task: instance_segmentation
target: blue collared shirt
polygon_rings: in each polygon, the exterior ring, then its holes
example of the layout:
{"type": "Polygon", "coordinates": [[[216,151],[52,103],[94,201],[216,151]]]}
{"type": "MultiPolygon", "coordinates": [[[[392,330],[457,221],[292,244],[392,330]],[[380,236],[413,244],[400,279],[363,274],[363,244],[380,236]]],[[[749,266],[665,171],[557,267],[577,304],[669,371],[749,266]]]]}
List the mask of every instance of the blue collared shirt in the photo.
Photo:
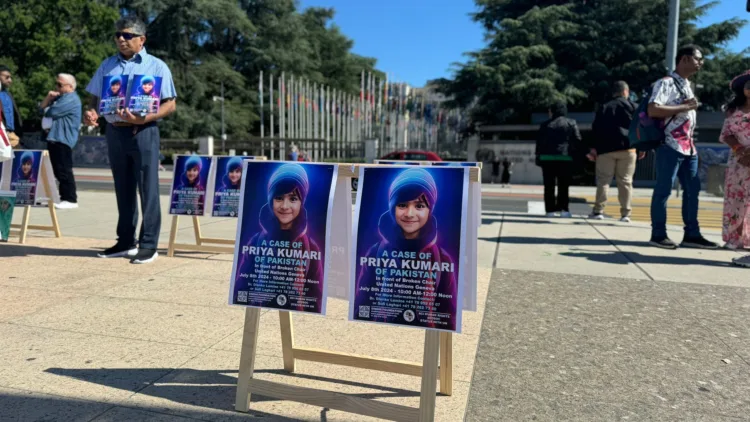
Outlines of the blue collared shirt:
{"type": "Polygon", "coordinates": [[[5,89],[0,92],[0,106],[2,107],[5,118],[5,124],[7,131],[11,132],[15,130],[15,114],[13,105],[13,101],[11,96],[5,89]]]}
{"type": "MultiPolygon", "coordinates": [[[[104,76],[126,75],[128,80],[126,107],[130,102],[131,93],[138,89],[132,86],[135,75],[150,75],[162,78],[161,86],[160,99],[163,100],[177,97],[177,95],[171,72],[167,65],[161,60],[153,56],[148,54],[144,47],[140,52],[135,54],[129,61],[122,57],[119,53],[104,60],[86,88],[87,92],[101,99],[102,95],[102,85],[104,76]]],[[[113,115],[104,115],[105,119],[110,123],[124,121],[119,116],[113,115]]]]}
{"type": "Polygon", "coordinates": [[[53,142],[60,142],[72,148],[76,145],[79,136],[82,116],[82,105],[79,96],[75,92],[63,94],[58,97],[43,113],[44,117],[48,117],[52,119],[52,125],[46,140],[53,142]]]}

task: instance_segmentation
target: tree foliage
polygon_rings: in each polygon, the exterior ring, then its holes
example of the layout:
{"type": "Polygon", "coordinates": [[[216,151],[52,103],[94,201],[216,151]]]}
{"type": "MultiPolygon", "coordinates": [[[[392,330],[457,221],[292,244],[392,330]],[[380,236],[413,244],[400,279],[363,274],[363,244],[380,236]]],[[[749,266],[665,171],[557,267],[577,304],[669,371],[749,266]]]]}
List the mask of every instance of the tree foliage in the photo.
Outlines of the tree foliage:
{"type": "Polygon", "coordinates": [[[79,93],[84,96],[84,88],[102,60],[117,52],[112,37],[115,22],[120,16],[134,14],[148,24],[146,47],[149,52],[165,61],[171,68],[179,98],[177,112],[160,126],[164,137],[194,137],[220,134],[220,103],[212,101],[219,94],[224,83],[227,133],[235,138],[257,132],[259,124],[258,87],[260,71],[264,72],[264,84],[268,83],[269,75],[279,76],[282,72],[353,93],[359,90],[359,76],[362,71],[375,71],[375,59],[358,56],[350,52],[354,43],[333,24],[334,9],[312,8],[300,12],[295,0],[8,0],[9,4],[0,9],[0,63],[6,64],[14,70],[13,93],[25,117],[33,123],[37,105],[54,83],[54,75],[59,72],[73,73],[79,81],[79,93]]]}
{"type": "MultiPolygon", "coordinates": [[[[616,80],[626,80],[634,92],[639,93],[665,73],[666,65],[664,60],[667,32],[668,0],[476,0],[479,11],[472,17],[486,29],[487,46],[478,51],[468,53],[468,61],[456,65],[453,78],[437,80],[440,90],[453,97],[454,105],[471,108],[472,121],[479,123],[528,122],[531,113],[545,110],[554,101],[563,100],[570,104],[572,110],[590,111],[609,97],[609,86],[616,80]]],[[[704,86],[699,95],[706,108],[715,109],[725,100],[728,80],[742,69],[750,68],[747,54],[730,54],[723,46],[736,37],[746,21],[734,19],[699,28],[697,22],[717,3],[682,0],[679,44],[694,43],[702,47],[708,60],[704,71],[696,77],[696,82],[704,86]]]]}

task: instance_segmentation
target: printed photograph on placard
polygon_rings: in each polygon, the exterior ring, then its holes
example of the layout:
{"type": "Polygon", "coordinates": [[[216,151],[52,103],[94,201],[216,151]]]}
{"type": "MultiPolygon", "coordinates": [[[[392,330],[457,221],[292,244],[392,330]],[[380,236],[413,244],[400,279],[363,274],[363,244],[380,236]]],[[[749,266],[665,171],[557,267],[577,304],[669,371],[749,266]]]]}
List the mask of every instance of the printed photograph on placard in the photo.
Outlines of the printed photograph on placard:
{"type": "Polygon", "coordinates": [[[13,213],[16,201],[16,192],[6,191],[0,191],[0,241],[7,242],[9,238],[13,213]]]}
{"type": "Polygon", "coordinates": [[[436,161],[432,162],[433,167],[434,166],[447,167],[479,167],[479,163],[477,162],[466,162],[446,161],[436,161]]]}
{"type": "Polygon", "coordinates": [[[427,167],[414,168],[394,167],[374,167],[361,169],[356,212],[355,255],[352,278],[355,284],[350,292],[350,319],[452,331],[460,331],[462,289],[458,285],[463,276],[462,269],[468,184],[468,169],[427,167]]]}
{"type": "Polygon", "coordinates": [[[100,100],[99,113],[102,115],[114,115],[121,109],[125,108],[126,96],[128,84],[128,80],[127,75],[112,75],[103,77],[102,90],[100,100]]]}
{"type": "Polygon", "coordinates": [[[170,215],[189,215],[200,216],[204,215],[206,200],[208,179],[212,158],[207,156],[189,155],[182,155],[177,157],[174,167],[174,174],[171,194],[170,211],[170,215]]]}
{"type": "Polygon", "coordinates": [[[325,164],[303,164],[244,160],[243,189],[237,236],[238,242],[235,253],[230,292],[229,304],[324,314],[327,294],[327,265],[326,246],[330,238],[330,219],[337,175],[337,166],[325,164]]]}
{"type": "Polygon", "coordinates": [[[20,150],[14,152],[14,157],[12,163],[10,186],[11,191],[16,191],[16,205],[34,205],[37,193],[42,152],[41,150],[20,150]]]}
{"type": "Polygon", "coordinates": [[[240,193],[242,174],[242,167],[243,161],[248,157],[240,156],[232,156],[230,157],[219,157],[217,161],[217,174],[214,188],[214,192],[212,216],[219,217],[238,217],[240,193]]]}
{"type": "Polygon", "coordinates": [[[160,104],[160,97],[162,78],[157,76],[149,75],[135,75],[133,79],[128,109],[134,114],[144,115],[158,112],[160,104]]]}

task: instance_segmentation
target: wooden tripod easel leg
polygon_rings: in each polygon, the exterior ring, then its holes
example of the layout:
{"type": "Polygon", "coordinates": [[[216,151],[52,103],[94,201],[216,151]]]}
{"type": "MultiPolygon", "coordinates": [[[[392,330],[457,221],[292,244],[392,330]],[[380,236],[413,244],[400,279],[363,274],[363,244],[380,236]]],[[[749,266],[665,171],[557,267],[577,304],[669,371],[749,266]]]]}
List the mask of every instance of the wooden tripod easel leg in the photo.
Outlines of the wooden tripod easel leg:
{"type": "Polygon", "coordinates": [[[448,332],[440,332],[440,393],[448,396],[452,395],[452,369],[453,365],[452,354],[452,333],[448,332]]]}
{"type": "Polygon", "coordinates": [[[253,376],[257,345],[260,317],[260,308],[247,308],[246,310],[240,361],[235,403],[235,410],[248,413],[250,401],[250,382],[253,376]]]}
{"type": "Polygon", "coordinates": [[[24,208],[24,213],[22,219],[20,230],[20,239],[19,244],[25,244],[27,235],[30,217],[31,206],[27,205],[24,208]]]}
{"type": "Polygon", "coordinates": [[[196,243],[196,245],[202,245],[202,238],[199,219],[196,215],[192,217],[193,221],[193,225],[196,243]]]}
{"type": "MultiPolygon", "coordinates": [[[[62,236],[54,205],[53,197],[51,188],[46,172],[46,167],[42,165],[41,170],[41,176],[42,182],[48,197],[48,206],[50,214],[52,226],[56,238],[61,238],[62,236]]],[[[46,158],[49,159],[47,151],[44,152],[46,158]]]]}
{"type": "Polygon", "coordinates": [[[436,391],[438,371],[438,363],[440,344],[440,332],[432,330],[427,330],[425,334],[424,353],[422,371],[422,379],[418,422],[434,422],[436,401],[436,391]]]}
{"type": "Polygon", "coordinates": [[[167,257],[174,257],[175,243],[176,237],[179,224],[179,216],[174,215],[172,221],[169,240],[168,250],[167,257]]]}
{"type": "Polygon", "coordinates": [[[290,312],[286,311],[279,311],[282,351],[284,365],[284,369],[289,372],[295,372],[294,344],[293,333],[292,316],[290,312]]]}

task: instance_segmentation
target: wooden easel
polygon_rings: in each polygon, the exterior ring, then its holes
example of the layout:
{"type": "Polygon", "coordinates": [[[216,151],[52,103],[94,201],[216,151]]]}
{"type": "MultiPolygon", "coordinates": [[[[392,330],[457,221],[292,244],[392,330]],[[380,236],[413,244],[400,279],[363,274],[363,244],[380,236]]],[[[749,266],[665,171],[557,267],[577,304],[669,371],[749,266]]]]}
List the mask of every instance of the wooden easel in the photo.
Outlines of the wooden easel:
{"type": "MultiPolygon", "coordinates": [[[[49,210],[51,221],[51,226],[41,225],[31,225],[29,224],[32,205],[23,205],[24,211],[21,224],[11,224],[11,230],[10,235],[19,235],[19,244],[25,244],[28,230],[33,230],[50,231],[54,232],[56,238],[61,238],[62,234],[60,229],[53,198],[51,187],[47,177],[46,168],[43,162],[41,162],[40,177],[48,197],[47,207],[49,210]]],[[[44,159],[49,160],[48,151],[44,150],[42,155],[44,159]]]]}
{"type": "MultiPolygon", "coordinates": [[[[291,373],[295,371],[296,359],[422,377],[419,408],[383,402],[317,389],[294,386],[278,382],[254,379],[253,375],[257,351],[259,326],[261,312],[260,308],[246,308],[235,407],[236,411],[249,412],[251,394],[292,401],[373,417],[396,421],[408,421],[430,422],[434,420],[435,413],[437,380],[440,379],[440,393],[452,396],[452,333],[426,329],[422,364],[411,362],[294,346],[292,317],[290,311],[279,311],[283,361],[285,370],[291,373]]],[[[358,177],[360,167],[377,165],[348,165],[340,164],[338,177],[358,177]]],[[[480,168],[470,168],[470,181],[478,182],[480,168]]]]}
{"type": "Polygon", "coordinates": [[[168,250],[168,257],[173,257],[176,250],[215,253],[226,253],[230,254],[234,253],[235,240],[231,239],[213,238],[203,237],[201,232],[199,216],[192,216],[193,227],[196,244],[192,244],[176,243],[176,238],[179,226],[179,216],[174,215],[172,219],[168,250]],[[233,245],[231,246],[217,246],[219,245],[233,245]]]}

